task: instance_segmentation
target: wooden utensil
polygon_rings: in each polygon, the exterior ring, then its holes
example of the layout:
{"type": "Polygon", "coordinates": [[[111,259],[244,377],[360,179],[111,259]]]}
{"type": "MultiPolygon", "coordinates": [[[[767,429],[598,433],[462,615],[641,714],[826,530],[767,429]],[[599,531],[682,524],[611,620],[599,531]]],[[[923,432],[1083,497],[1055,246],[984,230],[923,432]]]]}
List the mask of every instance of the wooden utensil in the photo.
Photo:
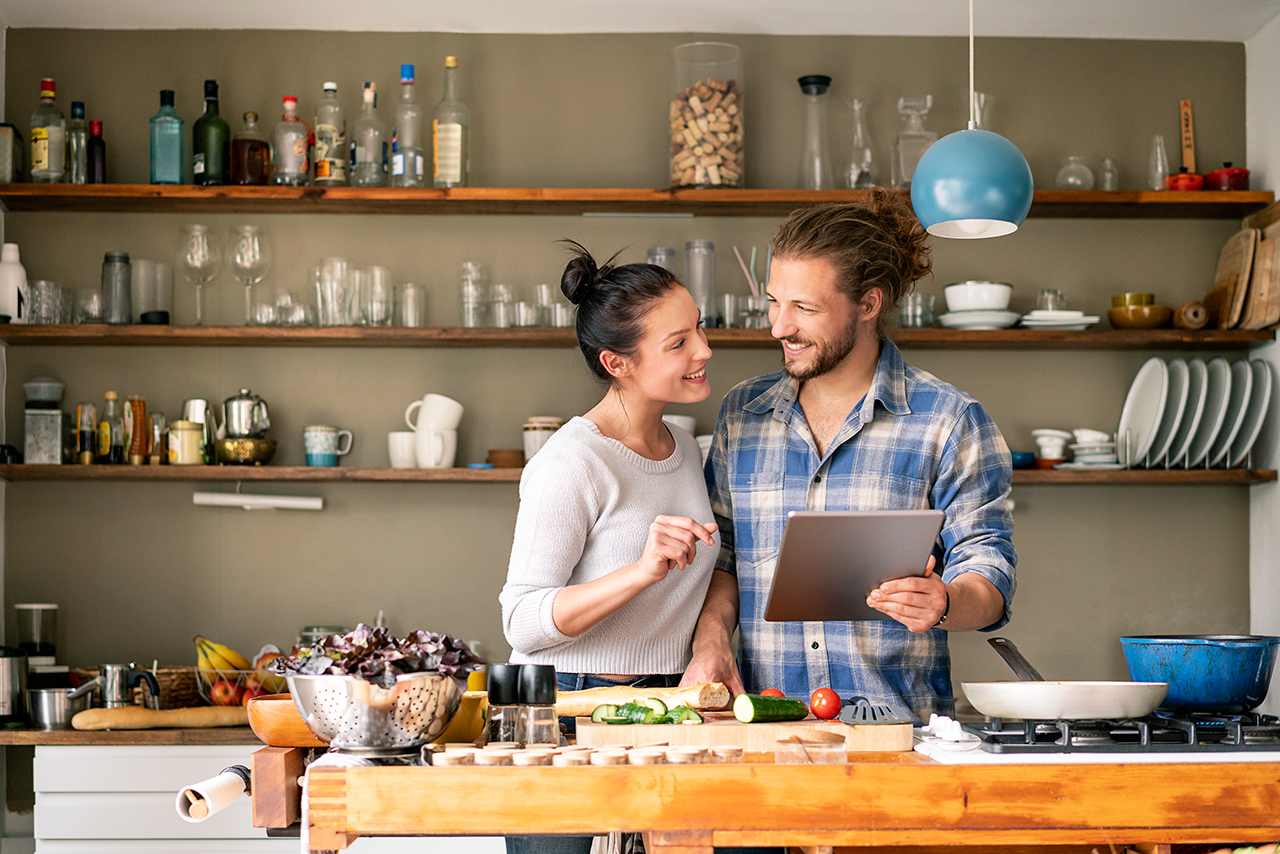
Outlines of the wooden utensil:
{"type": "Polygon", "coordinates": [[[1260,231],[1246,227],[1231,237],[1222,249],[1212,287],[1203,301],[1209,317],[1208,325],[1220,329],[1232,329],[1239,323],[1252,269],[1254,253],[1260,231]]]}
{"type": "Polygon", "coordinates": [[[1275,261],[1275,240],[1265,239],[1265,231],[1256,242],[1254,257],[1248,286],[1241,317],[1238,325],[1240,329],[1253,330],[1265,328],[1269,324],[1265,322],[1265,316],[1272,288],[1273,268],[1275,261]]]}
{"type": "Polygon", "coordinates": [[[1191,301],[1182,304],[1174,309],[1173,320],[1173,327],[1194,330],[1203,328],[1208,320],[1208,314],[1203,303],[1199,301],[1191,301]]]}
{"type": "Polygon", "coordinates": [[[1195,173],[1195,156],[1194,133],[1191,104],[1190,100],[1181,100],[1179,104],[1180,112],[1180,130],[1182,157],[1182,164],[1188,173],[1195,173]]]}
{"type": "Polygon", "coordinates": [[[778,741],[794,737],[804,741],[812,741],[834,737],[844,739],[850,752],[903,752],[912,750],[912,726],[909,721],[893,724],[850,724],[812,719],[775,723],[744,723],[737,721],[730,712],[707,712],[703,724],[614,724],[596,723],[585,717],[577,718],[577,739],[579,744],[588,746],[621,745],[634,746],[659,741],[668,741],[670,745],[741,746],[746,752],[770,753],[778,741]]]}
{"type": "Polygon", "coordinates": [[[325,743],[315,736],[305,725],[290,694],[264,695],[252,698],[247,705],[248,723],[257,737],[271,747],[326,747],[325,743]]]}

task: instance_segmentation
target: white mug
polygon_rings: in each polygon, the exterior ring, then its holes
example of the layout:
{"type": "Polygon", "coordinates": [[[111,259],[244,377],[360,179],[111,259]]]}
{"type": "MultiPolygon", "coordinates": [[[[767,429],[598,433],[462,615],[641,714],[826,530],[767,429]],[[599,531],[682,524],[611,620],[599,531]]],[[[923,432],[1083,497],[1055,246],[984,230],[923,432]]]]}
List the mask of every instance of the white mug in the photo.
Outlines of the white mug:
{"type": "Polygon", "coordinates": [[[421,400],[416,400],[407,407],[405,414],[406,424],[412,429],[418,430],[427,425],[434,425],[439,429],[453,430],[457,428],[463,413],[463,406],[456,401],[442,395],[430,393],[421,400]],[[415,424],[412,413],[417,408],[421,408],[415,424]]]}
{"type": "Polygon", "coordinates": [[[425,425],[423,429],[415,430],[416,456],[418,468],[452,468],[456,457],[457,430],[434,429],[431,425],[425,425]]]}
{"type": "Polygon", "coordinates": [[[694,435],[696,428],[696,419],[692,416],[672,414],[665,414],[661,417],[663,421],[681,428],[691,435],[694,435]]]}
{"type": "Polygon", "coordinates": [[[408,431],[397,431],[388,433],[388,444],[391,468],[413,468],[417,466],[415,433],[408,431]]]}

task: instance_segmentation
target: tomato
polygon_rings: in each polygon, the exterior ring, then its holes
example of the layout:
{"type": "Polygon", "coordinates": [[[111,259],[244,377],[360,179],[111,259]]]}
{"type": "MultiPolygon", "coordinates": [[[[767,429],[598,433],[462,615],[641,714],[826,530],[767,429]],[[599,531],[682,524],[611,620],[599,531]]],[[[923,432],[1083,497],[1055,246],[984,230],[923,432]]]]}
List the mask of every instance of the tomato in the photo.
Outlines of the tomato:
{"type": "Polygon", "coordinates": [[[759,696],[783,697],[786,695],[777,689],[770,688],[762,690],[759,694],[759,696]]]}
{"type": "Polygon", "coordinates": [[[813,716],[823,720],[830,720],[837,717],[842,707],[842,703],[837,693],[829,688],[819,688],[812,694],[810,705],[813,716]]]}

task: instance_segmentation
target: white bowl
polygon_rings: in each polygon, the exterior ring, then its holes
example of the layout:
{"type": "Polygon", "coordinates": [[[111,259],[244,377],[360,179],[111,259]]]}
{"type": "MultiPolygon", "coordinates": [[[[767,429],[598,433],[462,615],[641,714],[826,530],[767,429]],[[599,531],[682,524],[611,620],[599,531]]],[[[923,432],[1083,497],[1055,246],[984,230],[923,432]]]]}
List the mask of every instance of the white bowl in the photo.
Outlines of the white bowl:
{"type": "Polygon", "coordinates": [[[1007,309],[1011,296],[1012,286],[1008,284],[982,281],[968,281],[948,285],[943,289],[948,308],[950,312],[984,310],[992,310],[999,311],[1007,309]]]}

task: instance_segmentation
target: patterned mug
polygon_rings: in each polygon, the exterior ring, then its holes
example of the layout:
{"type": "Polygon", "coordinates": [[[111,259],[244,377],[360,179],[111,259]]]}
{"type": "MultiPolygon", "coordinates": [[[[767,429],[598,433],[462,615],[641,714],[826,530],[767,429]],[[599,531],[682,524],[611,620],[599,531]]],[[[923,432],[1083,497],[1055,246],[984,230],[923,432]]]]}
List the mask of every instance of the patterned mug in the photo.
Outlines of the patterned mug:
{"type": "Polygon", "coordinates": [[[313,425],[305,427],[303,433],[306,462],[307,466],[336,466],[338,457],[350,452],[354,434],[347,430],[342,430],[333,426],[313,425]],[[344,435],[347,441],[344,449],[341,440],[344,435]]]}

